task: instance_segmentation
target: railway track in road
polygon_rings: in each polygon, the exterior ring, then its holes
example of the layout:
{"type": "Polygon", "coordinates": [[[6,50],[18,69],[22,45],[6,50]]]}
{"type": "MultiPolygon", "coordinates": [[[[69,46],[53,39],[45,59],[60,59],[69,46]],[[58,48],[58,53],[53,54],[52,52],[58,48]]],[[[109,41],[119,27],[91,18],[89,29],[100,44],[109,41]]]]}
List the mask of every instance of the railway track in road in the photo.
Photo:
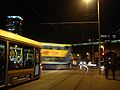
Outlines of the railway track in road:
{"type": "Polygon", "coordinates": [[[86,71],[83,75],[81,79],[79,79],[78,85],[77,83],[74,89],[75,90],[77,90],[78,87],[87,74],[89,70],[89,68],[85,65],[82,66],[86,68],[86,71]]]}
{"type": "Polygon", "coordinates": [[[92,71],[89,71],[87,74],[86,70],[73,69],[71,70],[60,70],[52,71],[52,70],[48,72],[46,70],[43,75],[39,80],[24,84],[23,85],[12,88],[9,90],[19,90],[23,89],[23,88],[27,90],[29,87],[29,90],[34,90],[32,89],[37,90],[93,90],[92,87],[92,81],[93,83],[92,77],[93,79],[92,74],[93,74],[92,71]],[[87,86],[90,88],[92,89],[85,89],[82,87],[88,87],[83,85],[86,85],[83,83],[91,83],[91,85],[87,86]]]}
{"type": "Polygon", "coordinates": [[[41,78],[53,75],[54,74],[62,73],[60,71],[62,70],[43,70],[42,73],[41,78]]]}
{"type": "Polygon", "coordinates": [[[75,86],[74,90],[80,90],[78,89],[83,90],[93,90],[93,86],[94,78],[94,70],[89,70],[89,71],[86,75],[82,75],[84,76],[79,80],[78,84],[76,84],[76,88],[75,86]]]}
{"type": "MultiPolygon", "coordinates": [[[[74,70],[73,69],[74,73],[69,73],[69,75],[56,82],[53,83],[48,90],[60,90],[62,88],[65,90],[79,90],[80,86],[85,82],[83,82],[86,77],[87,80],[86,76],[88,73],[88,69],[87,71],[83,70],[84,71],[80,70],[74,70]],[[72,84],[69,84],[70,83],[72,84]]],[[[89,76],[92,77],[88,79],[90,79],[89,81],[92,85],[93,80],[93,77],[89,76]]],[[[93,85],[89,86],[90,88],[90,90],[92,90],[92,86],[93,85]]],[[[91,75],[91,73],[90,71],[91,76],[93,73],[91,75]]]]}
{"type": "Polygon", "coordinates": [[[47,90],[52,90],[53,89],[60,84],[69,78],[73,75],[75,74],[70,74],[70,75],[65,77],[61,80],[57,82],[54,82],[56,83],[52,85],[54,86],[52,86],[47,90]]]}

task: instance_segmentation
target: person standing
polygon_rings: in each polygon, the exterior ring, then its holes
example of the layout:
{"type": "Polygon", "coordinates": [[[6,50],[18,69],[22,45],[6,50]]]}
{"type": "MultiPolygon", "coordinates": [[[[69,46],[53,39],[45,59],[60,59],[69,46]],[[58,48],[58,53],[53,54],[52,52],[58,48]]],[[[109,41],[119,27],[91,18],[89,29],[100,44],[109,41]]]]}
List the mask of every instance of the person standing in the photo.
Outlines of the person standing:
{"type": "Polygon", "coordinates": [[[110,68],[112,72],[113,78],[114,80],[115,78],[116,66],[115,62],[113,60],[110,65],[110,68]]]}
{"type": "Polygon", "coordinates": [[[107,80],[108,78],[109,71],[110,69],[110,65],[109,60],[106,60],[104,64],[105,70],[105,76],[107,80]]]}

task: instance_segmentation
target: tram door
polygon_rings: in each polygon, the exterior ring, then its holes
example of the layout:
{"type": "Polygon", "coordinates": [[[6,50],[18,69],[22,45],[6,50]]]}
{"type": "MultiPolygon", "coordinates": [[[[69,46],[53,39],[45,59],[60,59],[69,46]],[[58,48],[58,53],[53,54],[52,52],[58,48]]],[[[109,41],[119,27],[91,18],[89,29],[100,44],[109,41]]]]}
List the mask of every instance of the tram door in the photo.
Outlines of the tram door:
{"type": "Polygon", "coordinates": [[[34,74],[35,78],[38,78],[40,74],[40,51],[41,50],[37,49],[36,50],[35,58],[36,56],[35,60],[36,58],[35,63],[35,70],[34,74]]]}
{"type": "Polygon", "coordinates": [[[5,45],[1,40],[0,42],[0,85],[4,84],[5,76],[5,45]]]}

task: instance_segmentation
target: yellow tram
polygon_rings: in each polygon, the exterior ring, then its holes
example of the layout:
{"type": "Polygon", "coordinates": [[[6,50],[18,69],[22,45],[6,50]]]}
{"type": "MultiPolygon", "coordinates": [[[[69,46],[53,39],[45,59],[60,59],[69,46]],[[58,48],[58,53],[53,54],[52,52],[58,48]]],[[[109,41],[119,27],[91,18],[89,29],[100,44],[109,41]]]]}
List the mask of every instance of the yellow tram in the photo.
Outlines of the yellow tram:
{"type": "Polygon", "coordinates": [[[39,42],[36,41],[19,35],[3,30],[0,29],[0,88],[3,87],[7,87],[15,85],[21,83],[31,80],[34,80],[39,78],[41,74],[40,63],[40,51],[41,47],[39,42]]]}

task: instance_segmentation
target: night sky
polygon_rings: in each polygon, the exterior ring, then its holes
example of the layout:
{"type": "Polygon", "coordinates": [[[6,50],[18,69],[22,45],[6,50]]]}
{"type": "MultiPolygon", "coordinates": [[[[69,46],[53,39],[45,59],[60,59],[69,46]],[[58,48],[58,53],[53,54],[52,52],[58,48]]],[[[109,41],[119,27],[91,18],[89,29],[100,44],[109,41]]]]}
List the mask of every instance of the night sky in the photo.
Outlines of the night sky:
{"type": "MultiPolygon", "coordinates": [[[[68,43],[78,43],[87,42],[89,38],[94,38],[94,39],[98,37],[97,30],[97,24],[51,24],[47,25],[42,23],[48,23],[67,22],[82,22],[97,21],[97,0],[92,0],[92,2],[88,6],[81,1],[83,0],[3,0],[1,3],[0,7],[1,15],[18,15],[24,18],[24,36],[28,37],[32,39],[45,42],[68,43]]],[[[120,1],[118,0],[100,0],[100,9],[101,29],[101,34],[106,34],[115,33],[119,30],[120,26],[120,1]]]]}

